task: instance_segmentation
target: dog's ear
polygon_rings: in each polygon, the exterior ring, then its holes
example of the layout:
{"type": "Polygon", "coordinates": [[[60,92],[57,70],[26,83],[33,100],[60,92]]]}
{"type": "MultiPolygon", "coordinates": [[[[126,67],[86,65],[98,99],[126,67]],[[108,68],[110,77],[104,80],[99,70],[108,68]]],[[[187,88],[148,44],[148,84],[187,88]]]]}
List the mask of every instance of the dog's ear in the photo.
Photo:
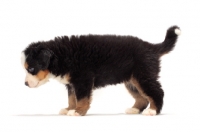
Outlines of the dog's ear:
{"type": "Polygon", "coordinates": [[[46,49],[42,49],[39,54],[40,61],[39,62],[41,66],[41,70],[42,69],[44,70],[48,68],[51,58],[53,54],[54,53],[50,50],[46,49]]]}

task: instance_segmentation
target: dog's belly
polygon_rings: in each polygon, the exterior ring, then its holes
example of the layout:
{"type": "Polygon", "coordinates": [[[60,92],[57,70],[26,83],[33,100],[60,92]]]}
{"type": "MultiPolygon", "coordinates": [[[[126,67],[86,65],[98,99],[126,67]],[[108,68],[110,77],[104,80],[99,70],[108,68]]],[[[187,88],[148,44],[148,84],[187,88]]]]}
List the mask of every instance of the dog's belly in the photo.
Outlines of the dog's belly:
{"type": "Polygon", "coordinates": [[[128,81],[130,79],[130,75],[124,75],[118,76],[110,75],[108,76],[99,76],[95,77],[94,83],[94,87],[96,87],[94,88],[103,87],[107,85],[115,85],[121,83],[125,81],[128,81]]]}

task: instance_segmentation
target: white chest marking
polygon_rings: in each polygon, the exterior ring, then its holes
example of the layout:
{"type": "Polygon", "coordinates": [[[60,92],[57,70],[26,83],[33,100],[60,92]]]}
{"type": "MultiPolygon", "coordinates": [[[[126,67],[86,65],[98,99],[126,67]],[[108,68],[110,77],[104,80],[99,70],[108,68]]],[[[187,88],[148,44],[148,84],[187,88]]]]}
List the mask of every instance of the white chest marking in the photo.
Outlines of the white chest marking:
{"type": "Polygon", "coordinates": [[[54,79],[63,84],[69,84],[69,77],[67,76],[62,76],[64,77],[58,76],[56,77],[55,75],[51,74],[50,73],[50,78],[54,79]]]}

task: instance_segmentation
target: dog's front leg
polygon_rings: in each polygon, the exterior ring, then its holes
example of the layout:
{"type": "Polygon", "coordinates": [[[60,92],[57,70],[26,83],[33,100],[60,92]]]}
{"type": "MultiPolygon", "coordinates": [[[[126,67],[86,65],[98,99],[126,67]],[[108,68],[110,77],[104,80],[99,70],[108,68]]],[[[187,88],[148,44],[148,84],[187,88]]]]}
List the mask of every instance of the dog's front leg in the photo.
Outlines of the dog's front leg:
{"type": "Polygon", "coordinates": [[[76,100],[77,98],[76,108],[73,110],[69,110],[68,115],[73,116],[84,116],[87,112],[90,107],[91,99],[92,90],[93,86],[93,79],[89,77],[87,78],[86,78],[87,76],[86,75],[79,78],[76,78],[76,80],[72,80],[72,84],[75,90],[76,100]]]}
{"type": "Polygon", "coordinates": [[[72,88],[73,86],[74,91],[69,96],[69,107],[65,110],[67,110],[67,115],[70,116],[84,116],[87,112],[90,107],[91,98],[91,94],[94,82],[93,84],[94,79],[89,75],[88,74],[86,75],[78,74],[82,76],[77,76],[73,77],[72,75],[71,84],[72,88]],[[76,102],[76,105],[74,105],[74,102],[76,102]],[[75,101],[73,100],[74,98],[76,99],[75,101]]]}
{"type": "Polygon", "coordinates": [[[75,91],[72,85],[68,84],[67,83],[66,87],[68,91],[68,108],[61,109],[59,113],[61,115],[67,115],[70,109],[71,110],[72,110],[76,108],[76,102],[77,104],[76,98],[75,91]]]}

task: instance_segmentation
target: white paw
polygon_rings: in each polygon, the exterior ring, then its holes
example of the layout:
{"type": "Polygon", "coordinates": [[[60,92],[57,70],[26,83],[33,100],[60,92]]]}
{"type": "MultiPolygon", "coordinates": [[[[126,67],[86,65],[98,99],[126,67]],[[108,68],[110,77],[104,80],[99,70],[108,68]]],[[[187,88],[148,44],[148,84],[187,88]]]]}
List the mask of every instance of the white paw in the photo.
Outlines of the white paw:
{"type": "Polygon", "coordinates": [[[64,109],[61,109],[59,113],[61,115],[67,115],[68,111],[65,107],[64,109]]]}
{"type": "Polygon", "coordinates": [[[146,109],[141,113],[144,115],[149,116],[153,116],[157,114],[156,111],[157,110],[150,109],[146,109]]]}
{"type": "Polygon", "coordinates": [[[140,112],[140,110],[136,108],[130,108],[126,109],[125,113],[128,114],[139,114],[140,112]]]}
{"type": "Polygon", "coordinates": [[[76,112],[74,111],[76,110],[69,110],[67,114],[69,116],[80,116],[80,114],[76,112]]]}

